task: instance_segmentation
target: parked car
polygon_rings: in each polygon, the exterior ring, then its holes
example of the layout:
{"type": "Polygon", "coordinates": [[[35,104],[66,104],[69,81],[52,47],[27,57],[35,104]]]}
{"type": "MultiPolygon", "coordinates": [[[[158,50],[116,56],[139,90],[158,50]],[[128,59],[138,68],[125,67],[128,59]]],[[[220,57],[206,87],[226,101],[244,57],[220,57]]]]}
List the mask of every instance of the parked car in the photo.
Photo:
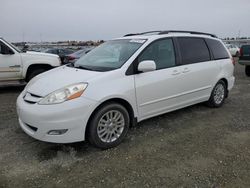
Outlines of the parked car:
{"type": "Polygon", "coordinates": [[[58,143],[67,143],[87,140],[95,146],[104,149],[116,146],[122,142],[128,131],[130,125],[149,118],[198,103],[205,102],[212,107],[221,107],[233,86],[235,81],[234,72],[234,62],[229,52],[219,38],[212,34],[184,31],[161,31],[152,33],[130,34],[120,38],[106,42],[91,51],[73,64],[69,64],[53,70],[34,79],[28,84],[17,100],[17,108],[20,126],[29,135],[39,140],[58,143]]]}
{"type": "Polygon", "coordinates": [[[0,38],[0,85],[20,84],[26,82],[27,82],[37,75],[53,68],[61,65],[61,61],[57,55],[53,55],[42,53],[32,52],[26,51],[28,52],[23,52],[13,45],[9,43],[2,38],[0,38]]]}
{"type": "Polygon", "coordinates": [[[65,56],[70,54],[74,52],[74,50],[65,48],[50,48],[52,49],[48,49],[44,51],[46,53],[55,54],[59,56],[62,62],[64,62],[64,60],[65,56]]]}
{"type": "Polygon", "coordinates": [[[241,49],[240,50],[239,62],[240,64],[245,66],[245,72],[247,76],[250,76],[250,45],[242,45],[241,49]]]}
{"type": "Polygon", "coordinates": [[[65,56],[64,60],[64,64],[70,63],[74,63],[76,61],[81,57],[83,56],[94,48],[95,47],[86,47],[86,48],[79,50],[71,54],[65,56]]]}
{"type": "Polygon", "coordinates": [[[237,46],[233,44],[226,44],[226,46],[228,49],[231,55],[237,57],[240,55],[240,48],[237,46]]]}

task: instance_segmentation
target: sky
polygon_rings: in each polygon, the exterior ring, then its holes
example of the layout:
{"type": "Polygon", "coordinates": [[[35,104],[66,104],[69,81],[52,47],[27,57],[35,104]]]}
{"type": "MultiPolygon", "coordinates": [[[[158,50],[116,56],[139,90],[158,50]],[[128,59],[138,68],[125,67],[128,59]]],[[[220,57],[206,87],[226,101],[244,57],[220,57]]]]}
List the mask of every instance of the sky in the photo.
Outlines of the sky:
{"type": "Polygon", "coordinates": [[[119,37],[129,33],[157,30],[192,30],[213,33],[222,38],[227,37],[250,36],[250,0],[125,0],[30,0],[0,0],[0,36],[12,42],[31,41],[37,42],[44,41],[77,40],[107,40],[119,37]]]}

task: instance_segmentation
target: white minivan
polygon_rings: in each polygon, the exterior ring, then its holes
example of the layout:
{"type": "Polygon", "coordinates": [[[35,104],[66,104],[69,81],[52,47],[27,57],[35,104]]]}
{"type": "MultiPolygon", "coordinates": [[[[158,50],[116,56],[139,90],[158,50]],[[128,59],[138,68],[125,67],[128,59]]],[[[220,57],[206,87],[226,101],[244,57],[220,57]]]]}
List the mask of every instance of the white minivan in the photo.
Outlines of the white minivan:
{"type": "Polygon", "coordinates": [[[87,140],[95,146],[104,149],[113,147],[121,143],[128,131],[130,125],[152,117],[198,103],[204,102],[213,107],[220,107],[228,95],[229,90],[233,87],[235,79],[234,74],[234,62],[225,46],[216,36],[211,34],[187,31],[156,31],[143,33],[129,34],[123,37],[106,42],[93,50],[74,63],[60,67],[39,75],[31,80],[17,99],[17,109],[21,128],[29,135],[39,140],[57,143],[69,143],[87,140]]]}

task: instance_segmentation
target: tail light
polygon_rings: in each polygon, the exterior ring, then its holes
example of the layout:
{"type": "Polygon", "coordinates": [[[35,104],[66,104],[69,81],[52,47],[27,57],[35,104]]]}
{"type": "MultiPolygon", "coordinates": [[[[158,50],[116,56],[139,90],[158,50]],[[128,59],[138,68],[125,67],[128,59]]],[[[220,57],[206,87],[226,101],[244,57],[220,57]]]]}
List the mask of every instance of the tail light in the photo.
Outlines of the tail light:
{"type": "Polygon", "coordinates": [[[243,48],[241,46],[240,51],[240,56],[243,56],[243,48]]]}
{"type": "Polygon", "coordinates": [[[68,56],[68,60],[74,60],[75,58],[76,57],[70,56],[68,56]]]}

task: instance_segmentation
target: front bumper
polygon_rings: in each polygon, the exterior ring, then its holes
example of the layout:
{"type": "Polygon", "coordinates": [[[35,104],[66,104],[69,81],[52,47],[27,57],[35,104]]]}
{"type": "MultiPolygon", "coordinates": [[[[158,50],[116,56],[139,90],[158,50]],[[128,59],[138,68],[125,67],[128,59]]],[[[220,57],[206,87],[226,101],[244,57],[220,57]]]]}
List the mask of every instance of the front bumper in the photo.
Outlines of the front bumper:
{"type": "Polygon", "coordinates": [[[24,101],[22,92],[17,100],[17,110],[19,118],[19,123],[24,132],[36,139],[43,141],[55,143],[69,143],[81,141],[85,141],[85,133],[87,122],[95,106],[96,102],[82,97],[69,101],[59,104],[51,105],[47,105],[31,104],[24,101]],[[67,129],[66,133],[59,135],[52,135],[48,134],[49,131],[54,130],[61,130],[63,129],[67,129]]]}

